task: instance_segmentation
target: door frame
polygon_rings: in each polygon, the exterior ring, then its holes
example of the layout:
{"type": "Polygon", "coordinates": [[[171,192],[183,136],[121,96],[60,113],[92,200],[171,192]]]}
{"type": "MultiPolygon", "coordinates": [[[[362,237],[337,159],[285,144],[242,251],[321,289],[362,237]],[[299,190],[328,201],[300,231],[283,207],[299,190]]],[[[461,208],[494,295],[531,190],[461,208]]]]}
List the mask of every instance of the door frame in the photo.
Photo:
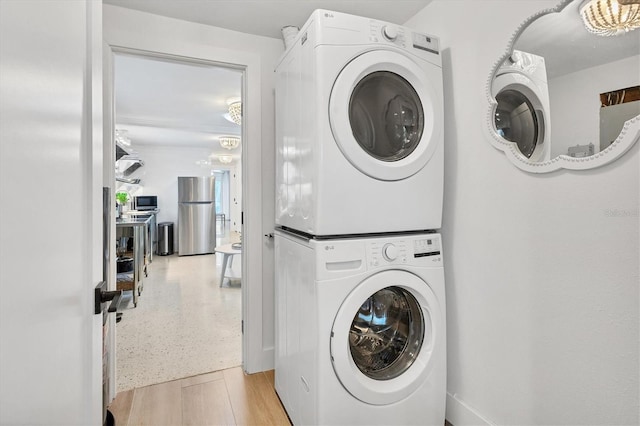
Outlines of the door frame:
{"type": "MultiPolygon", "coordinates": [[[[234,52],[224,49],[210,48],[205,58],[202,54],[192,55],[184,45],[171,49],[160,46],[118,45],[105,40],[104,49],[105,54],[104,85],[105,100],[104,127],[105,139],[112,141],[105,144],[105,169],[113,169],[113,152],[115,143],[113,137],[115,125],[114,112],[114,79],[113,58],[116,53],[130,54],[187,63],[231,68],[243,71],[242,86],[243,120],[242,125],[242,156],[241,165],[242,183],[243,239],[242,274],[243,279],[242,292],[242,316],[243,326],[242,349],[242,368],[248,373],[263,371],[262,319],[263,313],[261,280],[262,272],[262,224],[261,220],[262,200],[261,180],[262,171],[261,160],[262,156],[260,140],[261,126],[260,103],[261,103],[260,60],[259,56],[243,52],[234,52]]],[[[108,180],[115,186],[115,176],[112,170],[108,180]]],[[[110,288],[115,287],[115,281],[109,283],[110,288]]],[[[115,379],[115,367],[112,371],[115,379]]]]}

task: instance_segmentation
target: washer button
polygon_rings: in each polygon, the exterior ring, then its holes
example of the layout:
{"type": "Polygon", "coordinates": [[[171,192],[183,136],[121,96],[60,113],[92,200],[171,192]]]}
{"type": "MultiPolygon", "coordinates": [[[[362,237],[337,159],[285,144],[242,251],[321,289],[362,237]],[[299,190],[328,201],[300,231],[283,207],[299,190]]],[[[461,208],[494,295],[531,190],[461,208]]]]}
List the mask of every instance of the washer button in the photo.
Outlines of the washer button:
{"type": "Polygon", "coordinates": [[[391,261],[395,261],[398,256],[398,250],[395,245],[394,245],[390,243],[385,245],[383,248],[383,255],[386,260],[391,261]]]}
{"type": "Polygon", "coordinates": [[[397,30],[395,27],[391,26],[384,26],[382,29],[383,36],[389,40],[393,41],[397,38],[398,34],[397,30]]]}

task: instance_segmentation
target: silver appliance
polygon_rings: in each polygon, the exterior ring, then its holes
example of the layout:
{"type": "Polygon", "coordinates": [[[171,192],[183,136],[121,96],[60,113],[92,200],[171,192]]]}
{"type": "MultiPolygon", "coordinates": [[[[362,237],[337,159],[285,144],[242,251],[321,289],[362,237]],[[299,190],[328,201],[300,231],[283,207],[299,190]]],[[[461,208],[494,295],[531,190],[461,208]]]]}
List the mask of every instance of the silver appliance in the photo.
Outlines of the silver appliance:
{"type": "Polygon", "coordinates": [[[215,191],[215,177],[178,177],[178,256],[214,253],[216,240],[215,191]]]}
{"type": "Polygon", "coordinates": [[[157,196],[147,195],[142,196],[135,196],[133,201],[134,205],[134,210],[139,211],[156,210],[158,207],[158,201],[157,196]]]}

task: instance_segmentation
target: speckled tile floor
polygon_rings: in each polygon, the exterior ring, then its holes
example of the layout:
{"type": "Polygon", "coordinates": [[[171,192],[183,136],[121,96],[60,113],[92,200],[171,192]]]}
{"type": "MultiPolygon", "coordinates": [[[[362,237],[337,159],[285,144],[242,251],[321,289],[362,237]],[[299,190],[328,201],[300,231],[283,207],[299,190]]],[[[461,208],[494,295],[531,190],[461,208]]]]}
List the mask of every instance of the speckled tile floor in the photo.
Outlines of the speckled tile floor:
{"type": "MultiPolygon", "coordinates": [[[[130,301],[130,291],[123,313],[122,321],[118,323],[116,336],[117,392],[241,365],[241,287],[236,281],[219,288],[219,273],[222,262],[222,255],[218,255],[178,256],[155,256],[149,267],[149,275],[144,281],[144,288],[136,309],[130,301]]],[[[240,275],[241,261],[239,257],[233,262],[233,271],[240,275]]],[[[218,244],[239,241],[236,234],[221,240],[218,244]]]]}

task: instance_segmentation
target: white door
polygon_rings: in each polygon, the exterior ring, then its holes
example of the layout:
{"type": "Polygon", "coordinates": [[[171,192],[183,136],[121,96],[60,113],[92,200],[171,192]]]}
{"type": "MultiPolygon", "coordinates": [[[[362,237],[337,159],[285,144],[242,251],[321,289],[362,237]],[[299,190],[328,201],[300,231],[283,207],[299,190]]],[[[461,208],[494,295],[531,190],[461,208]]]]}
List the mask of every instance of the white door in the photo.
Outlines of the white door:
{"type": "Polygon", "coordinates": [[[372,178],[388,181],[400,180],[410,177],[425,166],[435,151],[440,137],[439,125],[442,121],[441,68],[423,61],[422,66],[407,56],[391,50],[377,50],[362,54],[347,64],[337,78],[331,93],[329,104],[329,115],[331,127],[335,140],[344,155],[354,167],[372,178]]]}
{"type": "Polygon", "coordinates": [[[102,279],[101,230],[102,187],[101,62],[102,3],[92,1],[4,1],[0,2],[0,204],[0,342],[0,424],[63,425],[96,425],[102,423],[102,315],[94,315],[94,288],[102,279]]]}
{"type": "Polygon", "coordinates": [[[346,298],[339,309],[334,321],[331,336],[331,356],[335,372],[339,380],[348,392],[365,403],[377,405],[393,404],[407,397],[422,385],[433,367],[432,355],[438,342],[442,342],[437,333],[444,333],[440,307],[435,295],[427,283],[412,273],[400,270],[388,270],[373,275],[361,282],[346,298]]]}

